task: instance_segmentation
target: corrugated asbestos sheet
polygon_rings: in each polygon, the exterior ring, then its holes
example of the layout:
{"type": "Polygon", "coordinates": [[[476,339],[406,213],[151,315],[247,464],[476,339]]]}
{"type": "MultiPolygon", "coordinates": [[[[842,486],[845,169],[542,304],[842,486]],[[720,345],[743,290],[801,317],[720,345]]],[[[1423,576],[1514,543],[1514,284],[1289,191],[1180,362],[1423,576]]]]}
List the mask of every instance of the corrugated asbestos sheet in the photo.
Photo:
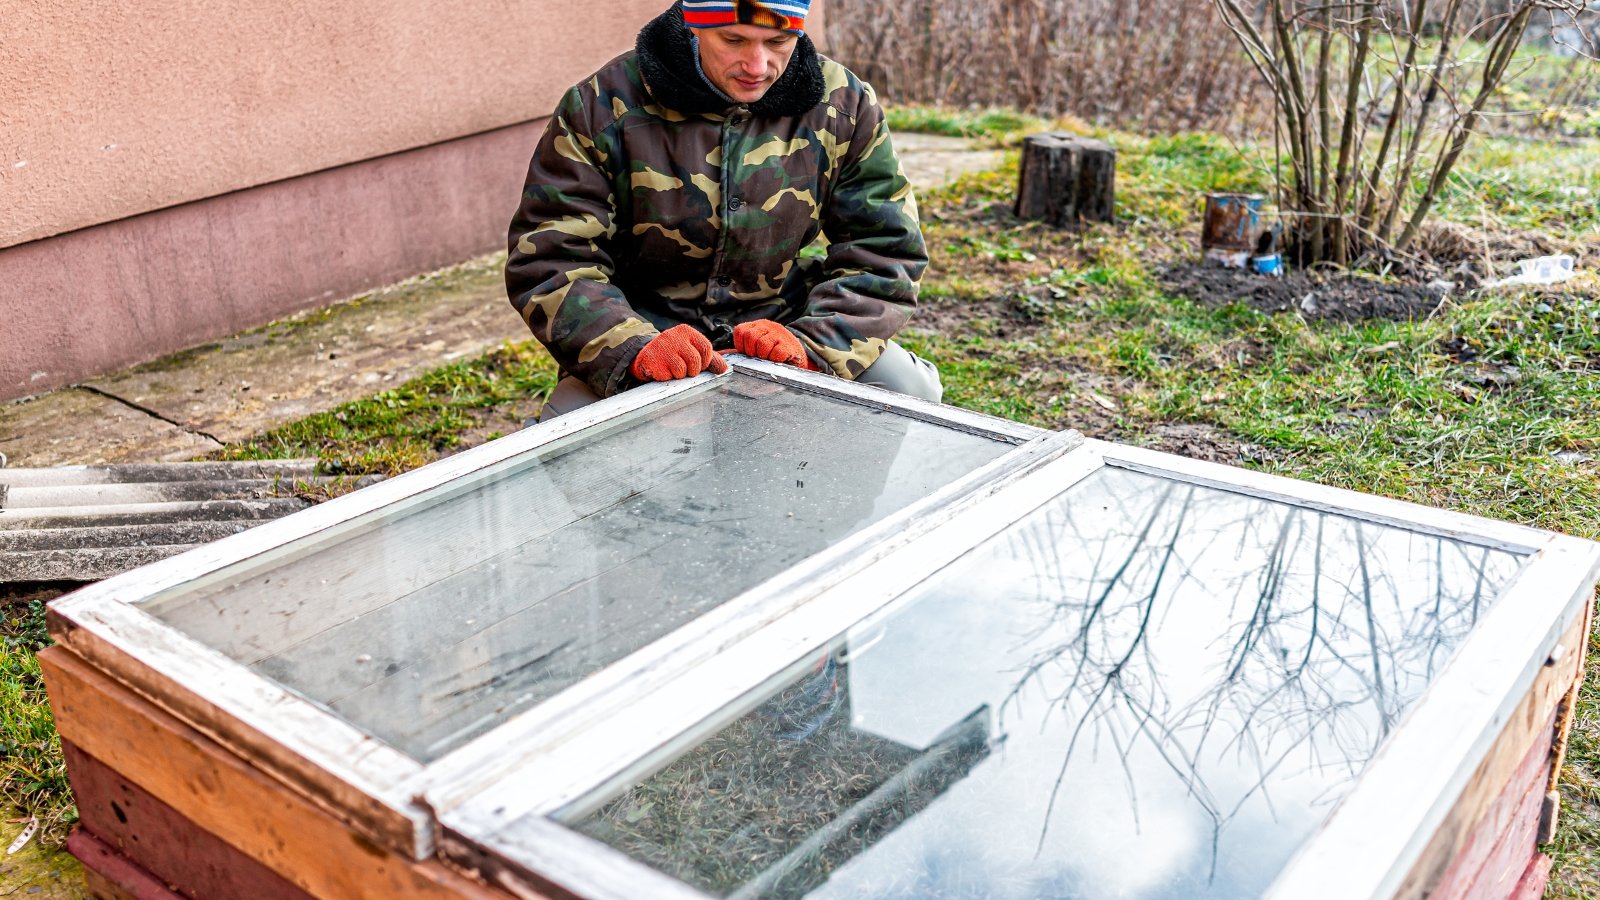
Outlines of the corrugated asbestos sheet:
{"type": "Polygon", "coordinates": [[[268,461],[78,466],[39,469],[0,468],[0,583],[97,580],[164,558],[312,505],[305,495],[336,480],[315,475],[315,460],[272,460],[268,461]]]}

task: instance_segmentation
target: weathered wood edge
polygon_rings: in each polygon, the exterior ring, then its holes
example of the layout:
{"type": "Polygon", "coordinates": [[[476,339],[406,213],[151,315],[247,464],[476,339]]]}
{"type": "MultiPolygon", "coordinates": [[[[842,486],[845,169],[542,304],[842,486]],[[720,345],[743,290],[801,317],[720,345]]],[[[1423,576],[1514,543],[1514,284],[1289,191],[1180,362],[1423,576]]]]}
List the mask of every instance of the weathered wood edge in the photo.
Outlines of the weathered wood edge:
{"type": "Polygon", "coordinates": [[[68,838],[65,849],[84,866],[86,884],[94,900],[183,900],[183,896],[171,890],[158,879],[90,832],[78,828],[68,838]]]}
{"type": "Polygon", "coordinates": [[[325,897],[445,898],[502,896],[499,892],[471,881],[435,860],[419,861],[374,844],[337,817],[197,731],[190,724],[155,705],[59,644],[40,653],[41,670],[57,711],[63,738],[117,771],[119,775],[206,830],[313,895],[325,897]]]}
{"type": "Polygon", "coordinates": [[[79,817],[73,836],[88,835],[104,843],[136,867],[184,897],[247,897],[251,900],[315,900],[303,889],[215,834],[199,826],[172,805],[150,793],[122,773],[64,738],[61,744],[79,817]]]}
{"type": "Polygon", "coordinates": [[[510,842],[498,842],[498,846],[484,846],[480,842],[446,829],[440,837],[441,854],[446,864],[472,878],[526,900],[551,896],[569,896],[595,900],[711,900],[711,896],[637,861],[610,846],[541,818],[531,823],[510,842]]]}
{"type": "Polygon", "coordinates": [[[401,785],[422,766],[332,714],[124,603],[104,603],[95,608],[74,610],[70,618],[55,608],[49,609],[50,629],[58,644],[127,688],[283,782],[285,786],[346,821],[372,841],[418,860],[432,854],[432,822],[401,785]]]}
{"type": "Polygon", "coordinates": [[[1265,896],[1278,900],[1313,898],[1393,898],[1484,759],[1535,682],[1550,653],[1575,622],[1581,622],[1600,574],[1600,546],[1554,533],[1492,607],[1368,765],[1356,785],[1291,860],[1265,896]]]}
{"type": "Polygon", "coordinates": [[[857,624],[894,608],[916,585],[1102,467],[1098,454],[1081,447],[942,520],[937,528],[899,546],[741,639],[726,641],[711,654],[649,680],[628,707],[587,722],[562,721],[535,762],[522,765],[470,796],[444,794],[447,804],[437,803],[439,793],[426,796],[442,827],[475,839],[492,841],[507,828],[515,830],[578,799],[626,781],[658,760],[692,744],[703,729],[741,714],[756,687],[857,624]]]}
{"type": "Polygon", "coordinates": [[[1546,787],[1547,792],[1554,794],[1557,802],[1550,811],[1549,829],[1553,832],[1560,809],[1558,791],[1561,773],[1567,753],[1571,730],[1583,683],[1583,675],[1587,670],[1590,642],[1587,638],[1594,631],[1595,603],[1591,602],[1585,605],[1583,617],[1583,633],[1587,637],[1578,644],[1578,677],[1565,697],[1558,712],[1554,747],[1546,787]]]}
{"type": "MultiPolygon", "coordinates": [[[[1548,764],[1555,716],[1541,714],[1549,683],[1535,687],[1474,774],[1472,781],[1407,877],[1396,897],[1405,900],[1461,900],[1506,897],[1537,855],[1536,836],[1543,797],[1544,771],[1548,764]]],[[[1561,646],[1578,643],[1580,629],[1573,628],[1561,646]]],[[[1570,678],[1574,660],[1566,659],[1560,675],[1570,678]]],[[[1561,680],[1547,671],[1545,682],[1561,680]]]]}
{"type": "Polygon", "coordinates": [[[750,376],[898,414],[911,419],[948,427],[960,431],[1022,443],[1048,433],[1047,430],[1009,420],[904,395],[879,387],[852,382],[838,377],[738,355],[729,355],[729,359],[735,370],[750,376]]]}

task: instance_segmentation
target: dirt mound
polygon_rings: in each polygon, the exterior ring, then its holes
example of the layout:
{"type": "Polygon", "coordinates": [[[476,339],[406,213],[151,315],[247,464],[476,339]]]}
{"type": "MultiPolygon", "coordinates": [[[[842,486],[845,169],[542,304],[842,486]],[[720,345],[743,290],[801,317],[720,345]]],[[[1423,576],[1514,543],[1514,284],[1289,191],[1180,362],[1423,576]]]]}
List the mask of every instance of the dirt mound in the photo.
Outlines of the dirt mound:
{"type": "Polygon", "coordinates": [[[1425,317],[1438,307],[1453,286],[1443,281],[1421,284],[1387,283],[1350,274],[1324,275],[1294,271],[1281,277],[1264,276],[1248,271],[1189,263],[1172,266],[1159,274],[1160,283],[1169,294],[1184,297],[1211,308],[1238,302],[1265,313],[1295,311],[1309,319],[1352,321],[1377,318],[1399,320],[1425,317]]]}

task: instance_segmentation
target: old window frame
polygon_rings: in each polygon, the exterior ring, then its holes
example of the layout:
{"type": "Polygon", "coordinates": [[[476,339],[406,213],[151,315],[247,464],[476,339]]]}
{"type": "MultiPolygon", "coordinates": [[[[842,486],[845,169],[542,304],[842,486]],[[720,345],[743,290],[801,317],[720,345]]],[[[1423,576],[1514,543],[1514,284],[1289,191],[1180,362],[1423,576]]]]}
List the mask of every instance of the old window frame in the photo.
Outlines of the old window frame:
{"type": "Polygon", "coordinates": [[[1059,434],[781,365],[734,356],[734,372],[1007,443],[1014,448],[967,475],[732,599],[693,623],[617,662],[426,765],[381,742],[350,722],[141,610],[138,603],[201,581],[232,565],[261,557],[297,540],[335,535],[363,517],[512,462],[524,454],[585,430],[626,422],[630,416],[711,390],[720,383],[718,375],[649,384],[285,518],[81,589],[50,606],[51,629],[65,647],[352,825],[357,832],[413,859],[428,859],[435,850],[434,816],[418,797],[472,792],[527,759],[532,736],[579,727],[595,710],[625,708],[639,694],[693,661],[709,634],[737,635],[759,628],[800,603],[1048,461],[1068,453],[1082,442],[1073,432],[1059,434]]]}
{"type": "Polygon", "coordinates": [[[561,824],[550,816],[579,798],[625,778],[646,754],[621,763],[615,747],[685,748],[707,725],[736,717],[751,692],[795,661],[820,650],[835,636],[888,609],[946,566],[1105,465],[1524,555],[1524,563],[1348,792],[1288,862],[1269,890],[1268,897],[1392,897],[1560,640],[1576,621],[1586,621],[1600,567],[1600,544],[1517,525],[1131,447],[1090,440],[1085,445],[998,491],[986,501],[944,518],[940,526],[804,603],[661,688],[651,699],[640,695],[633,717],[614,715],[588,729],[547,736],[546,749],[472,797],[457,784],[442,785],[428,797],[441,825],[441,853],[513,892],[557,889],[597,898],[644,896],[703,898],[710,896],[561,824]]]}

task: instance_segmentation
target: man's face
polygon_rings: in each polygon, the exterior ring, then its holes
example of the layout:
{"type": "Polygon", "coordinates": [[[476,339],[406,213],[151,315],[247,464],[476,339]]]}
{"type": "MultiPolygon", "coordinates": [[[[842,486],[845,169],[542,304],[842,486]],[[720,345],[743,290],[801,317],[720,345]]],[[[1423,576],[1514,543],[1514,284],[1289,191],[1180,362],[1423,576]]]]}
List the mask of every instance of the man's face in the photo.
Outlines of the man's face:
{"type": "Polygon", "coordinates": [[[708,79],[725,95],[741,104],[753,103],[763,97],[785,70],[797,46],[796,35],[788,31],[748,24],[739,24],[698,30],[701,65],[708,79]]]}

